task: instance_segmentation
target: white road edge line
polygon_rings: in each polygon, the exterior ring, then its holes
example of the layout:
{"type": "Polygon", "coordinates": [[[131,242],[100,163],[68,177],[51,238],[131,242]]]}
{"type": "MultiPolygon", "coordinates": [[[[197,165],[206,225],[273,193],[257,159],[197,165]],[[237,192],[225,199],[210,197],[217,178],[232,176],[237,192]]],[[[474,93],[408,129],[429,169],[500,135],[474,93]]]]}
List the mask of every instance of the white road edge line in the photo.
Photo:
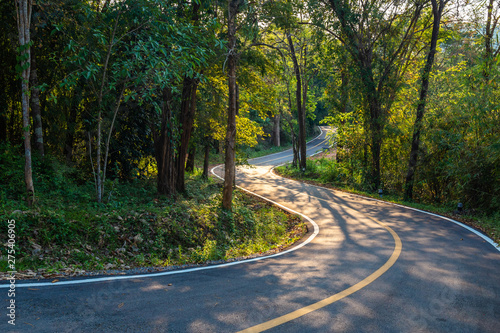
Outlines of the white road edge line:
{"type": "MultiPolygon", "coordinates": [[[[319,226],[310,218],[305,215],[295,211],[271,200],[245,189],[241,188],[243,190],[272,203],[277,206],[294,214],[298,214],[308,220],[314,226],[314,232],[302,243],[290,249],[271,255],[249,259],[210,266],[198,267],[174,271],[133,275],[127,276],[115,276],[96,278],[92,278],[80,280],[62,281],[54,283],[50,282],[30,283],[24,284],[20,283],[16,283],[17,288],[39,287],[50,286],[56,286],[69,285],[120,280],[130,279],[145,278],[187,273],[197,271],[213,269],[247,263],[277,257],[297,250],[309,243],[316,237],[319,232],[319,226]]],[[[3,283],[0,288],[9,288],[10,284],[5,285],[3,283]]],[[[211,171],[213,174],[213,170],[217,167],[214,167],[211,171]]]]}
{"type": "MultiPolygon", "coordinates": [[[[237,187],[271,203],[291,213],[299,215],[308,220],[314,226],[314,232],[302,243],[290,249],[271,255],[221,264],[209,266],[198,267],[187,269],[183,269],[175,271],[122,276],[112,276],[79,280],[62,281],[53,283],[52,282],[20,283],[16,283],[17,288],[43,287],[48,286],[54,286],[71,285],[118,280],[146,278],[171,275],[218,268],[230,266],[252,262],[276,257],[295,251],[309,243],[316,237],[319,232],[319,226],[309,217],[301,213],[295,211],[278,203],[238,186],[237,187]]],[[[211,169],[211,173],[220,179],[224,179],[215,174],[214,169],[222,165],[218,165],[211,169]]],[[[0,284],[0,289],[5,288],[9,288],[11,284],[0,284]]],[[[320,130],[320,134],[315,138],[311,142],[321,136],[323,132],[319,126],[320,130]]]]}
{"type": "MultiPolygon", "coordinates": [[[[356,194],[348,192],[344,192],[340,190],[331,189],[324,187],[311,184],[307,184],[314,187],[315,187],[332,191],[337,191],[368,200],[379,202],[411,210],[429,215],[440,218],[458,225],[463,228],[475,234],[490,244],[497,250],[500,252],[500,244],[495,243],[491,238],[469,226],[460,222],[447,217],[415,208],[377,199],[356,194]]],[[[271,169],[271,173],[276,176],[281,177],[273,172],[276,167],[288,164],[289,162],[276,166],[271,169]]],[[[297,180],[290,179],[289,180],[295,181],[297,180]]],[[[317,153],[313,154],[316,155],[317,153]]]]}

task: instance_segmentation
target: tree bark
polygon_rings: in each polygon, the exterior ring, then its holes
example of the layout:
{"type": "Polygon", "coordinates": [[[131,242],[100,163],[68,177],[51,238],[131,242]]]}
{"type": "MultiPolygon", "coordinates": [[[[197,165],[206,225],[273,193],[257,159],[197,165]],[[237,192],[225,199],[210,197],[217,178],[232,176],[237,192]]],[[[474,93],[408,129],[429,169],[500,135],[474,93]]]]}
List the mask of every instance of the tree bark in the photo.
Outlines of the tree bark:
{"type": "Polygon", "coordinates": [[[300,69],[295,52],[295,50],[292,39],[290,34],[287,34],[287,38],[289,45],[296,78],[296,99],[299,128],[299,136],[298,141],[300,153],[299,160],[299,168],[304,171],[306,167],[306,150],[305,117],[302,101],[302,93],[301,76],[300,69]]]}
{"type": "Polygon", "coordinates": [[[206,179],[208,178],[209,168],[209,164],[210,144],[210,139],[209,137],[205,137],[204,156],[204,160],[203,169],[202,178],[206,179]]]}
{"type": "MultiPolygon", "coordinates": [[[[345,72],[345,70],[341,70],[341,88],[340,95],[341,93],[340,100],[341,98],[340,105],[340,112],[347,113],[348,111],[349,92],[348,85],[348,77],[345,72]]],[[[339,136],[337,136],[336,152],[335,156],[337,164],[341,162],[343,157],[344,151],[343,152],[344,145],[339,136]]],[[[337,128],[337,132],[344,129],[345,121],[343,118],[340,123],[341,129],[337,128]]]]}
{"type": "Polygon", "coordinates": [[[196,147],[195,145],[191,145],[188,151],[188,154],[186,164],[186,169],[185,167],[186,172],[192,172],[194,171],[195,155],[196,151],[196,147]]]}
{"type": "Polygon", "coordinates": [[[297,167],[298,159],[299,161],[299,156],[297,140],[293,127],[293,125],[290,119],[286,118],[286,119],[289,124],[290,129],[291,133],[292,141],[292,150],[293,154],[292,165],[295,169],[297,167]]]}
{"type": "Polygon", "coordinates": [[[487,7],[487,17],[485,31],[485,41],[484,39],[485,47],[484,59],[485,61],[485,67],[483,70],[483,76],[487,81],[490,75],[491,67],[493,64],[493,49],[492,40],[495,34],[495,30],[498,22],[497,19],[493,17],[493,12],[494,0],[489,0],[487,7]]]}
{"type": "Polygon", "coordinates": [[[489,2],[487,8],[487,18],[485,30],[485,56],[487,59],[491,58],[492,54],[492,40],[494,29],[492,29],[492,25],[493,9],[494,0],[489,0],[489,2]]]}
{"type": "Polygon", "coordinates": [[[304,115],[304,123],[306,118],[307,112],[307,100],[308,82],[306,78],[307,60],[307,45],[304,45],[303,64],[302,70],[301,73],[302,83],[301,81],[302,87],[302,108],[304,115]]]}
{"type": "Polygon", "coordinates": [[[276,147],[280,147],[280,117],[281,117],[280,113],[278,113],[274,115],[273,120],[273,145],[276,147]]]}
{"type": "Polygon", "coordinates": [[[419,101],[417,107],[416,115],[410,153],[407,173],[405,183],[405,187],[404,200],[408,201],[413,199],[414,179],[415,173],[417,166],[420,144],[420,138],[426,103],[426,99],[429,86],[429,79],[433,64],[436,51],[437,42],[440,26],[441,17],[447,0],[431,0],[433,15],[433,26],[431,38],[431,42],[425,66],[423,70],[422,77],[419,101]]]}
{"type": "Polygon", "coordinates": [[[232,206],[233,180],[235,179],[235,148],[236,126],[237,97],[236,82],[237,51],[236,48],[236,17],[238,13],[238,9],[241,0],[228,0],[228,54],[227,58],[228,68],[228,81],[229,95],[228,116],[228,120],[225,143],[225,172],[222,204],[224,209],[231,210],[232,206]]]}
{"type": "MultiPolygon", "coordinates": [[[[177,191],[182,193],[185,192],[185,181],[186,159],[193,126],[196,107],[196,95],[198,84],[198,78],[185,76],[183,82],[183,88],[181,98],[181,109],[179,115],[179,125],[181,129],[180,134],[180,140],[178,148],[178,153],[176,157],[176,177],[177,177],[175,186],[177,191]]],[[[191,18],[194,25],[197,25],[200,18],[199,15],[199,10],[202,3],[193,1],[191,11],[191,18]]]]}
{"type": "Polygon", "coordinates": [[[33,120],[34,134],[34,148],[39,152],[42,157],[44,156],[44,151],[43,132],[41,112],[40,101],[40,91],[38,87],[38,80],[37,71],[36,58],[35,54],[32,54],[30,81],[31,81],[31,107],[33,120]]]}
{"type": "Polygon", "coordinates": [[[157,177],[157,190],[159,194],[168,195],[175,195],[175,183],[176,179],[174,163],[173,145],[172,118],[171,106],[172,94],[169,88],[163,90],[163,101],[161,121],[161,127],[159,132],[153,131],[154,135],[155,149],[155,156],[157,163],[158,174],[157,177]]]}
{"type": "Polygon", "coordinates": [[[187,153],[193,125],[196,106],[196,94],[198,83],[196,79],[185,77],[183,84],[181,108],[181,111],[179,115],[179,124],[181,129],[180,138],[180,142],[178,148],[178,153],[176,159],[176,172],[177,176],[176,185],[176,190],[179,192],[185,192],[185,166],[187,153]]]}
{"type": "MultiPolygon", "coordinates": [[[[297,143],[296,137],[291,119],[285,117],[289,125],[292,139],[292,149],[293,153],[292,166],[296,169],[297,165],[299,157],[297,143]]],[[[288,106],[290,111],[290,115],[292,115],[292,99],[289,86],[289,85],[288,81],[286,87],[287,87],[288,101],[288,106]]]]}
{"type": "Polygon", "coordinates": [[[97,121],[97,132],[96,155],[96,172],[95,176],[96,182],[96,199],[99,203],[102,201],[104,185],[103,178],[101,161],[102,159],[102,139],[103,107],[102,103],[104,95],[104,90],[106,82],[108,66],[112,51],[114,40],[116,33],[119,18],[116,18],[114,26],[110,38],[108,42],[105,61],[103,66],[103,70],[100,88],[97,101],[98,110],[97,121]]]}
{"type": "Polygon", "coordinates": [[[373,185],[376,189],[380,187],[381,179],[381,168],[380,166],[381,150],[383,135],[382,112],[380,102],[378,98],[373,98],[375,99],[370,100],[370,110],[372,115],[370,121],[371,143],[371,155],[372,159],[371,168],[371,181],[373,185]]]}
{"type": "Polygon", "coordinates": [[[124,83],[116,104],[113,115],[113,118],[111,122],[105,146],[105,151],[104,162],[102,179],[103,187],[102,191],[104,194],[104,185],[106,178],[106,174],[109,154],[110,142],[115,123],[116,117],[120,108],[121,102],[126,88],[126,84],[124,83]]]}
{"type": "Polygon", "coordinates": [[[17,24],[18,28],[21,53],[21,57],[20,64],[22,68],[21,78],[22,76],[22,110],[23,126],[25,157],[25,182],[27,195],[26,200],[28,206],[32,206],[35,198],[34,186],[32,176],[31,143],[29,109],[29,94],[30,68],[31,64],[30,33],[31,20],[32,4],[32,0],[16,0],[17,24]]]}

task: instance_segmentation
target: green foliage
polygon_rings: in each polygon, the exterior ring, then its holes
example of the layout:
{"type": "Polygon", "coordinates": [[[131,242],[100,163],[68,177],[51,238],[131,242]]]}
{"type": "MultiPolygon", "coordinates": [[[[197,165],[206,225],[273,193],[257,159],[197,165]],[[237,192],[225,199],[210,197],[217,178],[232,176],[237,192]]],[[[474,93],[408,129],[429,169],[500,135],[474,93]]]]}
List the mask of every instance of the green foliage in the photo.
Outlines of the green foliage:
{"type": "MultiPolygon", "coordinates": [[[[277,173],[285,177],[302,180],[324,186],[351,193],[374,198],[381,199],[378,194],[368,190],[361,182],[357,182],[353,179],[349,178],[343,165],[330,158],[321,157],[307,160],[307,170],[303,172],[297,168],[293,168],[290,164],[278,167],[275,169],[277,173]]],[[[389,187],[384,189],[383,200],[412,207],[450,217],[457,220],[472,226],[484,232],[496,242],[500,242],[500,221],[498,211],[492,213],[487,210],[479,211],[472,209],[468,206],[463,214],[456,214],[457,200],[450,200],[438,203],[436,201],[414,202],[407,202],[403,201],[403,191],[394,190],[389,187]]],[[[492,201],[498,200],[494,197],[492,201]]],[[[422,182],[419,186],[423,186],[422,182]]]]}
{"type": "MultiPolygon", "coordinates": [[[[33,173],[38,207],[29,211],[24,202],[20,79],[16,75],[27,56],[18,54],[27,48],[11,42],[17,33],[14,2],[0,3],[0,106],[0,217],[22,219],[24,267],[50,266],[57,270],[69,263],[85,269],[102,267],[110,257],[140,265],[197,262],[267,250],[276,232],[283,235],[283,225],[266,222],[269,216],[278,221],[285,217],[271,210],[260,217],[241,193],[236,195],[234,212],[230,214],[219,209],[219,185],[191,180],[187,196],[177,200],[155,197],[151,176],[155,176],[154,155],[162,110],[168,106],[170,138],[173,148],[178,144],[182,86],[185,76],[199,80],[193,137],[190,142],[200,155],[207,141],[218,154],[211,162],[222,162],[228,104],[225,6],[221,3],[206,1],[112,1],[104,11],[87,2],[56,0],[34,4],[31,47],[37,66],[46,156],[42,158],[33,152],[33,173]],[[104,155],[96,162],[98,124],[101,129],[101,148],[104,152],[109,135],[109,157],[103,202],[97,204],[92,198],[94,172],[90,161],[104,164],[104,155]],[[49,252],[32,256],[33,242],[49,252]],[[200,11],[193,15],[194,5],[200,5],[200,11]]],[[[431,12],[428,1],[408,34],[417,1],[396,9],[393,1],[377,0],[367,7],[355,1],[291,1],[240,2],[237,31],[239,104],[236,147],[239,161],[288,148],[298,129],[296,116],[295,79],[285,36],[292,33],[307,98],[306,106],[308,134],[312,135],[312,126],[324,120],[336,130],[330,141],[336,148],[336,159],[308,160],[306,172],[291,168],[281,170],[291,176],[317,180],[352,190],[374,192],[374,165],[380,145],[380,187],[397,198],[404,188],[425,51],[430,37],[431,12]],[[271,147],[274,117],[281,115],[281,148],[271,147]]],[[[483,15],[478,6],[476,22],[447,21],[441,30],[435,69],[432,75],[422,130],[419,161],[415,176],[414,205],[436,205],[449,208],[462,201],[471,216],[485,222],[500,211],[500,77],[497,60],[486,54],[483,15]]]]}
{"type": "Polygon", "coordinates": [[[500,211],[500,206],[497,199],[500,195],[500,133],[499,128],[500,124],[498,96],[500,92],[496,83],[500,74],[496,71],[489,72],[489,80],[485,80],[483,66],[468,66],[462,62],[443,72],[437,73],[433,79],[437,88],[431,96],[431,107],[427,125],[426,148],[423,155],[422,172],[419,176],[422,185],[420,189],[422,196],[426,197],[425,190],[430,189],[433,199],[439,201],[459,201],[471,208],[491,213],[500,211]],[[460,85],[461,89],[457,90],[456,85],[460,85]]]}
{"type": "Polygon", "coordinates": [[[24,181],[24,161],[22,157],[19,153],[20,147],[13,146],[8,142],[2,142],[0,145],[0,173],[2,176],[2,184],[0,188],[0,201],[4,206],[9,199],[19,199],[24,194],[23,187],[17,186],[24,181]]]}
{"type": "MultiPolygon", "coordinates": [[[[77,169],[66,166],[56,160],[48,158],[42,161],[35,159],[38,206],[30,210],[19,204],[20,199],[5,195],[8,189],[18,187],[23,179],[9,178],[9,183],[3,183],[0,188],[5,198],[0,216],[3,221],[16,219],[17,270],[21,271],[42,269],[48,272],[102,269],[111,264],[117,267],[185,264],[232,258],[270,250],[290,244],[303,234],[305,227],[300,220],[242,192],[236,191],[233,213],[221,209],[220,184],[212,180],[202,180],[198,169],[187,179],[187,192],[185,197],[173,198],[159,197],[155,194],[153,179],[145,179],[124,183],[114,182],[112,194],[99,205],[92,198],[93,186],[89,183],[79,184],[77,169]]],[[[6,146],[2,156],[17,159],[1,159],[20,163],[19,155],[13,153],[14,147],[6,146]]],[[[0,242],[6,242],[7,224],[0,224],[0,242]]],[[[5,263],[0,259],[0,269],[6,269],[5,263]]],[[[2,163],[0,168],[8,168],[7,163],[2,163]]]]}
{"type": "Polygon", "coordinates": [[[318,181],[336,186],[350,185],[359,187],[362,184],[356,183],[347,177],[346,172],[342,165],[340,165],[333,160],[321,157],[321,158],[312,160],[310,159],[307,160],[307,167],[305,171],[293,167],[289,164],[276,168],[279,173],[285,176],[293,178],[298,178],[312,180],[318,180],[318,181]]]}

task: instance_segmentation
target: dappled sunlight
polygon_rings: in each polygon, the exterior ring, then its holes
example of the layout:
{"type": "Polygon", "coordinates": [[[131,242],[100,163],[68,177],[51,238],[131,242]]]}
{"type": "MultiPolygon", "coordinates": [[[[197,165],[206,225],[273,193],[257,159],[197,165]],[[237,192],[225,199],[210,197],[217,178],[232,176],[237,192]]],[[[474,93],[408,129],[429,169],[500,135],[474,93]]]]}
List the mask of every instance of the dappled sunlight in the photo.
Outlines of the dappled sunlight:
{"type": "Polygon", "coordinates": [[[158,283],[154,283],[146,287],[141,287],[140,290],[144,292],[152,291],[163,290],[167,290],[165,289],[169,286],[162,284],[158,283]]]}
{"type": "Polygon", "coordinates": [[[0,243],[5,244],[0,252],[0,287],[9,307],[3,306],[0,332],[275,332],[286,333],[345,332],[500,332],[500,247],[493,248],[500,238],[500,42],[500,0],[451,2],[447,0],[217,1],[42,1],[14,0],[0,3],[2,58],[0,109],[0,243]],[[384,201],[389,200],[448,214],[467,224],[384,201]],[[304,181],[279,177],[278,172],[304,181]],[[318,181],[331,188],[312,185],[318,181]]]}
{"type": "Polygon", "coordinates": [[[102,285],[98,292],[85,297],[66,296],[72,289],[63,289],[65,296],[59,299],[44,299],[42,305],[64,302],[64,297],[80,308],[79,313],[87,313],[89,307],[100,311],[74,323],[75,328],[84,326],[95,330],[105,317],[115,328],[146,327],[152,331],[205,332],[235,332],[291,314],[317,304],[321,306],[292,320],[285,320],[273,330],[278,332],[341,331],[372,332],[388,332],[387,327],[396,332],[441,331],[459,327],[465,331],[491,331],[488,322],[482,322],[480,318],[494,318],[500,310],[498,303],[499,290],[490,283],[500,275],[499,267],[490,265],[499,261],[500,255],[491,251],[473,234],[456,225],[425,214],[341,192],[317,187],[277,177],[269,172],[269,168],[260,166],[253,168],[238,168],[237,183],[245,188],[310,217],[319,225],[319,233],[310,243],[298,250],[276,257],[230,266],[195,272],[111,282],[102,285]],[[388,262],[395,252],[395,237],[383,225],[389,226],[401,238],[403,250],[395,262],[379,275],[370,278],[388,262]],[[125,312],[142,313],[140,318],[130,319],[119,315],[125,312]],[[334,299],[325,305],[321,302],[330,298],[334,299]]]}

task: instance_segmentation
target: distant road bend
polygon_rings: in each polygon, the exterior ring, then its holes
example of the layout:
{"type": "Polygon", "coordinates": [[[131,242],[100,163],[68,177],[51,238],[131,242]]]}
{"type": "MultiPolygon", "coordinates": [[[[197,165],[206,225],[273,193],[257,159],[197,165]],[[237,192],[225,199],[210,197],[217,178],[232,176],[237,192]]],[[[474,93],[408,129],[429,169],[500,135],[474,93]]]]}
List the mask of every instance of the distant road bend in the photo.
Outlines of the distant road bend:
{"type": "MultiPolygon", "coordinates": [[[[16,296],[16,327],[9,326],[5,314],[0,324],[1,332],[262,332],[500,332],[500,253],[491,240],[442,217],[379,201],[281,178],[271,172],[272,166],[291,161],[291,151],[286,151],[249,161],[255,166],[238,169],[237,184],[241,187],[307,217],[312,225],[304,243],[298,249],[263,259],[188,270],[138,276],[72,281],[67,284],[57,283],[50,285],[19,281],[16,296]]],[[[308,154],[312,154],[326,146],[324,127],[322,135],[308,143],[308,154]]],[[[0,288],[1,292],[7,300],[6,288],[0,288]]]]}

